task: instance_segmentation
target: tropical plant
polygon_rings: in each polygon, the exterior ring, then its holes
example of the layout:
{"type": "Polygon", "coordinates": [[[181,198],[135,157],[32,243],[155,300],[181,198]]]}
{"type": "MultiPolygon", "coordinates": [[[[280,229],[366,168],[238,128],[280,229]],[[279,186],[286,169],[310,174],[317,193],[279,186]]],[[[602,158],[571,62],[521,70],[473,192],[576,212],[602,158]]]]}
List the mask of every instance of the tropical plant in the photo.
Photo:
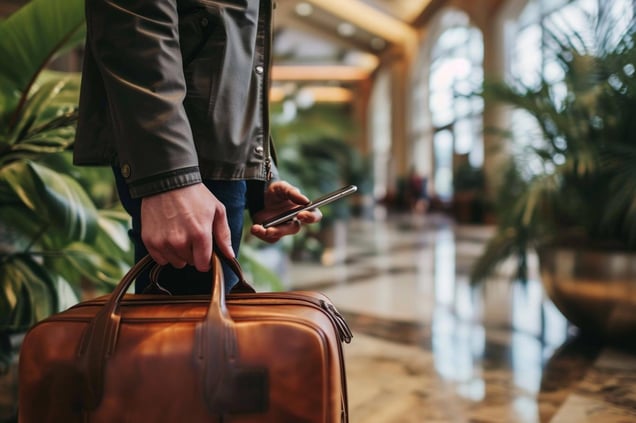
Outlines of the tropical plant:
{"type": "Polygon", "coordinates": [[[271,127],[272,136],[275,141],[277,148],[308,140],[327,139],[337,139],[344,140],[352,138],[359,131],[355,122],[351,117],[351,112],[346,104],[319,103],[305,108],[298,107],[294,101],[288,99],[282,102],[273,103],[271,107],[272,118],[271,127]]]}
{"type": "MultiPolygon", "coordinates": [[[[317,104],[305,109],[294,109],[293,117],[286,119],[283,103],[275,103],[272,108],[272,134],[275,141],[278,167],[282,178],[301,189],[309,198],[317,198],[344,185],[357,184],[359,193],[368,193],[372,186],[369,162],[358,150],[346,141],[356,134],[357,128],[345,105],[317,104]]],[[[320,208],[324,218],[321,223],[304,228],[301,233],[293,237],[285,237],[280,244],[283,249],[294,253],[303,252],[313,257],[319,256],[325,247],[320,234],[335,219],[348,217],[350,210],[350,201],[342,201],[320,208]]],[[[262,246],[257,240],[251,239],[248,235],[246,239],[258,256],[258,248],[262,246]]]]}
{"type": "Polygon", "coordinates": [[[55,72],[46,69],[49,63],[75,47],[84,39],[84,19],[83,0],[32,0],[0,23],[0,168],[0,298],[0,329],[3,358],[7,358],[9,344],[6,337],[25,330],[39,320],[67,306],[80,298],[86,285],[107,290],[118,281],[132,259],[127,235],[128,219],[123,211],[112,206],[113,185],[103,185],[109,180],[106,171],[84,170],[72,166],[70,155],[75,133],[80,77],[77,73],[55,72]]]}
{"type": "Polygon", "coordinates": [[[636,108],[636,23],[633,12],[621,11],[617,7],[628,2],[608,1],[599,3],[599,8],[593,12],[581,11],[587,22],[585,30],[568,28],[564,21],[551,21],[546,30],[545,46],[548,57],[561,71],[562,78],[556,81],[543,76],[537,86],[525,86],[519,81],[488,83],[483,90],[486,98],[504,102],[523,112],[535,122],[538,132],[531,142],[522,146],[509,164],[501,171],[506,173],[505,183],[499,188],[497,206],[498,224],[497,231],[472,269],[472,281],[482,281],[505,260],[515,256],[519,258],[518,278],[527,278],[527,254],[531,249],[547,245],[564,245],[636,251],[636,125],[633,113],[636,108]]]}
{"type": "MultiPolygon", "coordinates": [[[[343,139],[352,135],[356,129],[343,106],[318,104],[308,108],[297,108],[294,102],[288,98],[288,107],[280,102],[272,104],[271,132],[276,146],[277,165],[281,178],[298,187],[310,198],[317,198],[326,192],[337,189],[340,184],[348,183],[356,184],[363,189],[367,189],[365,162],[361,156],[350,146],[343,139]]],[[[292,237],[285,237],[274,246],[267,244],[251,235],[248,224],[244,226],[239,258],[246,277],[260,290],[284,290],[284,281],[269,262],[272,247],[279,252],[303,252],[317,257],[325,247],[317,235],[328,221],[336,214],[342,214],[343,210],[329,205],[321,209],[324,217],[321,223],[304,228],[302,232],[292,237]]],[[[246,221],[249,221],[249,215],[246,211],[246,221]]]]}
{"type": "MultiPolygon", "coordinates": [[[[325,137],[326,138],[309,138],[286,144],[280,150],[279,159],[280,171],[289,182],[301,188],[304,193],[311,198],[316,198],[349,184],[357,185],[359,193],[367,193],[371,186],[370,169],[367,160],[353,147],[341,139],[325,137]]],[[[314,257],[318,257],[327,246],[323,237],[323,231],[328,228],[337,220],[347,219],[351,214],[351,203],[350,198],[321,207],[323,218],[319,224],[306,227],[302,233],[286,241],[288,248],[294,251],[297,255],[303,251],[314,257]]]]}

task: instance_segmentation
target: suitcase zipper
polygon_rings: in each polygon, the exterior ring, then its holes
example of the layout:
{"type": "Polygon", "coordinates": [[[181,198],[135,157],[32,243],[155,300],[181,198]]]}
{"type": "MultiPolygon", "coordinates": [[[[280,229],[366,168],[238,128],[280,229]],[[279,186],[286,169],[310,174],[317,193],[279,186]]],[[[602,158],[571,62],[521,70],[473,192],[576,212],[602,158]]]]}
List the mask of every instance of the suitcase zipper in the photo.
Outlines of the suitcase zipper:
{"type": "Polygon", "coordinates": [[[335,323],[339,330],[340,336],[342,341],[348,344],[352,341],[353,335],[351,330],[343,316],[338,311],[333,304],[329,303],[324,300],[320,300],[321,307],[330,315],[335,323]]]}
{"type": "MultiPolygon", "coordinates": [[[[259,300],[257,299],[272,300],[281,299],[288,300],[306,302],[325,311],[337,328],[341,341],[348,344],[352,341],[353,335],[351,330],[343,316],[332,303],[325,299],[318,299],[311,296],[306,296],[302,294],[302,292],[286,294],[279,292],[273,293],[258,293],[250,294],[250,299],[259,300]],[[275,295],[276,298],[270,298],[275,295]]],[[[231,296],[227,299],[236,298],[240,298],[241,294],[238,294],[234,297],[231,296]]]]}
{"type": "MultiPolygon", "coordinates": [[[[258,301],[259,300],[265,300],[274,301],[278,300],[297,301],[308,303],[325,311],[337,328],[341,341],[349,344],[352,340],[353,336],[352,332],[345,319],[332,303],[325,299],[319,299],[312,296],[302,294],[302,292],[292,293],[287,293],[276,292],[274,293],[259,293],[249,294],[249,298],[242,298],[242,299],[258,301]]],[[[161,296],[162,300],[178,298],[181,300],[197,302],[209,302],[209,299],[205,298],[172,297],[161,296]]],[[[105,298],[100,298],[87,301],[75,306],[98,305],[103,304],[105,298]]],[[[133,300],[138,304],[146,303],[151,304],[155,303],[154,299],[141,298],[133,300]]],[[[241,298],[243,294],[236,294],[228,296],[228,300],[241,298]]]]}

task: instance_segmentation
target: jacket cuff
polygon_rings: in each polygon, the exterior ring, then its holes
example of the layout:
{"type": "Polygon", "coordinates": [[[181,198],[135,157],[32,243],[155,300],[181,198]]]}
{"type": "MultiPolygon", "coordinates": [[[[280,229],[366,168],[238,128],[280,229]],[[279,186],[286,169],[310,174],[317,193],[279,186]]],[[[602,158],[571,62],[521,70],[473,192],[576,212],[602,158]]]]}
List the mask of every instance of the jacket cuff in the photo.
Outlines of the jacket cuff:
{"type": "Polygon", "coordinates": [[[130,194],[132,198],[145,197],[203,182],[198,167],[189,167],[180,169],[128,183],[130,194]]]}

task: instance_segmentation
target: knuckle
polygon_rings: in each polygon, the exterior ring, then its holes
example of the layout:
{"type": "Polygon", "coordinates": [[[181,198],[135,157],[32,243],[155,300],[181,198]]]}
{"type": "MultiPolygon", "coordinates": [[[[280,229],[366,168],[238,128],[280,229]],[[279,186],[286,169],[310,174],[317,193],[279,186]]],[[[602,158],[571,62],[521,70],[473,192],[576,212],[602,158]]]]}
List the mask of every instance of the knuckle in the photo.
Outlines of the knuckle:
{"type": "Polygon", "coordinates": [[[188,239],[185,237],[174,237],[174,238],[166,240],[165,241],[165,247],[180,250],[187,247],[188,245],[188,239]]]}
{"type": "Polygon", "coordinates": [[[226,206],[221,203],[219,203],[218,207],[217,205],[216,213],[222,216],[225,216],[226,214],[226,206]]]}

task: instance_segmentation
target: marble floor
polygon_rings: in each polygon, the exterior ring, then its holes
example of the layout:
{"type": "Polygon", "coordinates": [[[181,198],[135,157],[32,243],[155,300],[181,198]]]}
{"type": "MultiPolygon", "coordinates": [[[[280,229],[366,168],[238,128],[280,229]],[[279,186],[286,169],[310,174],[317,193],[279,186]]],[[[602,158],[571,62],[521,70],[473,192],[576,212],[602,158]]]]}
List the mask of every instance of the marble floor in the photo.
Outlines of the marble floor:
{"type": "Polygon", "coordinates": [[[467,275],[471,262],[480,252],[491,231],[488,227],[460,226],[443,216],[429,215],[380,216],[374,219],[348,221],[336,230],[335,248],[323,256],[323,262],[293,261],[287,264],[286,277],[288,288],[318,290],[327,294],[346,317],[354,333],[353,341],[345,346],[351,423],[467,422],[551,422],[556,423],[603,422],[636,422],[636,351],[620,350],[581,339],[544,295],[536,273],[527,285],[512,284],[502,275],[477,288],[470,286],[467,275]]]}

